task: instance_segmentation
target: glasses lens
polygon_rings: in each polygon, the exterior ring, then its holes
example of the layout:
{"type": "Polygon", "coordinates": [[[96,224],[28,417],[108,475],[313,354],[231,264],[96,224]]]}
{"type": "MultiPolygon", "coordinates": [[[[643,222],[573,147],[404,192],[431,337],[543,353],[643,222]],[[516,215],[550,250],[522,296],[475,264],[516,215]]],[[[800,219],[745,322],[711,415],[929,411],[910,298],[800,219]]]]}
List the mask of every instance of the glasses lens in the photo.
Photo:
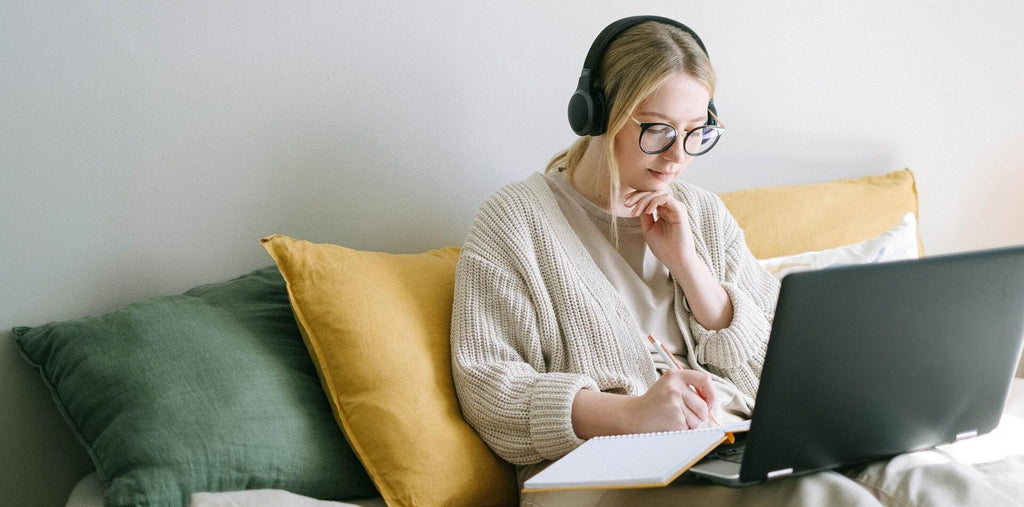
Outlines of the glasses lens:
{"type": "Polygon", "coordinates": [[[644,129],[640,137],[640,147],[645,153],[654,154],[663,152],[669,148],[676,139],[677,133],[675,129],[670,125],[662,123],[655,123],[644,129]]]}
{"type": "Polygon", "coordinates": [[[702,126],[694,129],[687,133],[684,143],[684,150],[690,155],[695,156],[704,154],[711,150],[718,141],[721,135],[722,129],[709,126],[702,126]]]}

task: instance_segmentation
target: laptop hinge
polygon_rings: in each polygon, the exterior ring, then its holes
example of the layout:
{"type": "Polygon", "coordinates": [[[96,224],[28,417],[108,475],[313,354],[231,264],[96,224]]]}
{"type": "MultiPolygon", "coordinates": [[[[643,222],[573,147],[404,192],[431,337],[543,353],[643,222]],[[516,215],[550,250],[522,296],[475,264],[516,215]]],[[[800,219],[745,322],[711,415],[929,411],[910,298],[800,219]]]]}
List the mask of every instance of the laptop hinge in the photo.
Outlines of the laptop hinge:
{"type": "Polygon", "coordinates": [[[977,430],[973,430],[969,431],[963,432],[957,434],[954,441],[958,441],[975,437],[979,434],[977,430]]]}
{"type": "Polygon", "coordinates": [[[769,472],[766,475],[767,479],[772,479],[783,476],[788,475],[793,473],[793,468],[784,468],[786,469],[781,469],[769,472]]]}

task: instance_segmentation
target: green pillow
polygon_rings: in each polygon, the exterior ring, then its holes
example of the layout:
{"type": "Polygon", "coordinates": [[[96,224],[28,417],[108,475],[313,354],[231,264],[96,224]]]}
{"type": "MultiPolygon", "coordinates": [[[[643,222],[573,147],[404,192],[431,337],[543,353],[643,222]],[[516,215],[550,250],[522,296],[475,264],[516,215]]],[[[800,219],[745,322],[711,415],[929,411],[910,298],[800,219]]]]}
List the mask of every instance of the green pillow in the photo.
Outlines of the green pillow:
{"type": "Polygon", "coordinates": [[[38,368],[66,421],[90,454],[105,485],[105,505],[188,505],[192,492],[272,488],[323,499],[378,496],[376,490],[333,419],[332,413],[293,317],[284,280],[274,265],[224,283],[196,287],[179,296],[158,297],[135,303],[102,316],[12,330],[21,354],[38,368]]]}

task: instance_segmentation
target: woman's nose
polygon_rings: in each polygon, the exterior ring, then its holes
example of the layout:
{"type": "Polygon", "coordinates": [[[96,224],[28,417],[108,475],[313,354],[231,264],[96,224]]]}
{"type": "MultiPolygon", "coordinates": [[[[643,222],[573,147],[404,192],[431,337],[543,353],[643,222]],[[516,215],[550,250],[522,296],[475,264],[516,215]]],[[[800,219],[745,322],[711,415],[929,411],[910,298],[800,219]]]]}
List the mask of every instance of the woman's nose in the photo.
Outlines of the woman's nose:
{"type": "Polygon", "coordinates": [[[675,163],[681,162],[689,156],[684,149],[682,140],[678,140],[667,150],[660,155],[666,160],[675,163]]]}

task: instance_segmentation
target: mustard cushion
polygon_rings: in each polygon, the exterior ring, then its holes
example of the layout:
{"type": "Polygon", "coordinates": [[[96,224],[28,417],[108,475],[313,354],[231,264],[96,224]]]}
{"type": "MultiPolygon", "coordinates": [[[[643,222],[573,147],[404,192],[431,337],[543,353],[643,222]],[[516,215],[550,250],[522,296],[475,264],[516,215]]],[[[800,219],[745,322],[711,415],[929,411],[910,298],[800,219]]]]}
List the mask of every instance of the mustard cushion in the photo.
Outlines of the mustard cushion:
{"type": "MultiPolygon", "coordinates": [[[[744,231],[747,243],[755,257],[761,259],[840,247],[873,238],[894,227],[907,212],[918,213],[918,200],[913,173],[907,169],[882,175],[812,184],[755,188],[722,194],[721,198],[744,231]]],[[[923,249],[919,240],[919,250],[923,255],[923,249]]]]}
{"type": "Polygon", "coordinates": [[[276,234],[261,240],[286,280],[293,311],[336,418],[351,445],[388,505],[513,505],[518,503],[514,468],[495,455],[462,418],[451,377],[449,332],[454,286],[454,270],[460,249],[451,247],[415,254],[394,254],[360,251],[329,244],[317,244],[276,234]]]}

